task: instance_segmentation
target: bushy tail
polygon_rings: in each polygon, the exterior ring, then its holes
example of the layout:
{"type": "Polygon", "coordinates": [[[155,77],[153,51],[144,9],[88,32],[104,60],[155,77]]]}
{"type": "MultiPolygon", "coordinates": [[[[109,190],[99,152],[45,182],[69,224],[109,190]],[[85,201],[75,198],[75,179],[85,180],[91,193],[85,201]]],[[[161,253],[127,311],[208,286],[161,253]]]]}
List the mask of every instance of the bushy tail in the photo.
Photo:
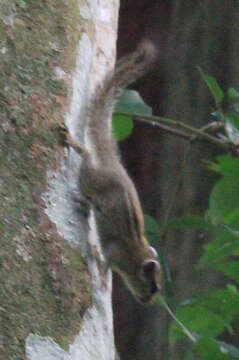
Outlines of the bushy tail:
{"type": "Polygon", "coordinates": [[[121,58],[116,64],[115,72],[107,76],[102,86],[98,87],[92,100],[90,107],[91,110],[89,115],[88,124],[89,135],[94,145],[98,152],[111,151],[114,149],[114,140],[112,136],[111,125],[111,121],[114,104],[117,98],[125,88],[134,82],[148,71],[155,61],[156,57],[156,50],[154,46],[150,41],[144,40],[139,45],[135,51],[121,58]]]}
{"type": "Polygon", "coordinates": [[[155,62],[157,53],[154,45],[150,40],[145,40],[140,43],[135,51],[121,58],[116,64],[115,73],[113,77],[111,86],[114,87],[115,93],[115,99],[121,91],[141,77],[150,70],[150,68],[153,64],[155,62]]]}

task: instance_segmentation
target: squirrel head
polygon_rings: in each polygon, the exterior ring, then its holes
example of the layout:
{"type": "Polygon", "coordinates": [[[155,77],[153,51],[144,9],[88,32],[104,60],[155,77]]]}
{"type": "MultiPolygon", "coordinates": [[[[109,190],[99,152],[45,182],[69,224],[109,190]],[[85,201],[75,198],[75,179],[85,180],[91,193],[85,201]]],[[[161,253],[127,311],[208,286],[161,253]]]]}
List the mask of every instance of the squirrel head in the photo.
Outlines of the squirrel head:
{"type": "MultiPolygon", "coordinates": [[[[137,254],[133,253],[124,254],[123,258],[125,258],[123,262],[116,259],[122,259],[122,254],[114,254],[113,258],[115,260],[113,264],[111,264],[112,269],[119,274],[122,278],[126,286],[138,302],[142,304],[148,305],[152,303],[156,294],[161,290],[162,276],[162,272],[159,260],[156,251],[153,247],[148,246],[144,248],[144,250],[137,254]]],[[[111,258],[112,260],[112,253],[111,258]]]]}
{"type": "Polygon", "coordinates": [[[142,261],[138,264],[136,264],[135,272],[131,273],[131,272],[125,274],[124,276],[126,285],[136,299],[138,301],[143,304],[148,304],[152,303],[155,296],[161,289],[161,283],[162,273],[160,264],[157,256],[156,255],[157,253],[155,249],[150,246],[148,250],[151,256],[146,257],[146,259],[142,261]]]}

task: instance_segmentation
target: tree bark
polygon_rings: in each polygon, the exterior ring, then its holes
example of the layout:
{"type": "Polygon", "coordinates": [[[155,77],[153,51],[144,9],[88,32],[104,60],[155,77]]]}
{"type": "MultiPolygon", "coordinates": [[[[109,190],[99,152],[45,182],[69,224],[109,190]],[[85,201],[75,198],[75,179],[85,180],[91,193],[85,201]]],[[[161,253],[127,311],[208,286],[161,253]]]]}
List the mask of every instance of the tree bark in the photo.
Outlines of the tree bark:
{"type": "Polygon", "coordinates": [[[75,0],[25,1],[3,0],[0,5],[0,212],[0,358],[11,359],[44,360],[61,359],[114,359],[114,340],[112,326],[111,293],[111,273],[102,271],[102,259],[94,225],[89,229],[87,220],[77,200],[78,195],[76,184],[80,162],[75,153],[63,149],[59,124],[66,123],[71,133],[79,140],[83,140],[84,110],[95,85],[103,79],[108,69],[114,66],[116,32],[117,28],[118,0],[83,1],[75,0]]]}

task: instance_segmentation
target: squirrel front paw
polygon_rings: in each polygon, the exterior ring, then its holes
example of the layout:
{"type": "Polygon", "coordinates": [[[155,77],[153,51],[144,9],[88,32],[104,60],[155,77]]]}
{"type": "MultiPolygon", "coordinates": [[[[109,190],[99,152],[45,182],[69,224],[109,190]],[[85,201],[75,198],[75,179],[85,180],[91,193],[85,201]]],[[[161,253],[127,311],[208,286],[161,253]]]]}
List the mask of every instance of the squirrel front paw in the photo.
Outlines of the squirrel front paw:
{"type": "Polygon", "coordinates": [[[72,147],[77,153],[82,154],[84,151],[83,147],[75,141],[72,137],[69,132],[69,130],[65,124],[61,123],[59,126],[59,129],[61,138],[61,142],[63,146],[72,147]]]}

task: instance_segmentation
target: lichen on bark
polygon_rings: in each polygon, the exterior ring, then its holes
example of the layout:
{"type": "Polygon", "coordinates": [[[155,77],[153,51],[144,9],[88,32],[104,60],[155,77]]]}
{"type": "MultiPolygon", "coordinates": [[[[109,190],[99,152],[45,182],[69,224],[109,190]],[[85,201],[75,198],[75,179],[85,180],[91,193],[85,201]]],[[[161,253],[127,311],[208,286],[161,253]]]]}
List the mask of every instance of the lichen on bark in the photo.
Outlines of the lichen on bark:
{"type": "Polygon", "coordinates": [[[75,47],[81,33],[80,15],[78,10],[79,2],[75,0],[7,0],[0,3],[0,181],[0,330],[0,350],[2,358],[14,360],[24,359],[24,342],[30,332],[51,336],[63,347],[70,342],[78,329],[84,312],[91,302],[90,295],[88,270],[84,260],[57,233],[56,229],[44,213],[44,205],[40,197],[46,186],[46,172],[59,166],[63,151],[59,143],[60,137],[58,128],[68,98],[70,73],[75,63],[75,47]]]}

